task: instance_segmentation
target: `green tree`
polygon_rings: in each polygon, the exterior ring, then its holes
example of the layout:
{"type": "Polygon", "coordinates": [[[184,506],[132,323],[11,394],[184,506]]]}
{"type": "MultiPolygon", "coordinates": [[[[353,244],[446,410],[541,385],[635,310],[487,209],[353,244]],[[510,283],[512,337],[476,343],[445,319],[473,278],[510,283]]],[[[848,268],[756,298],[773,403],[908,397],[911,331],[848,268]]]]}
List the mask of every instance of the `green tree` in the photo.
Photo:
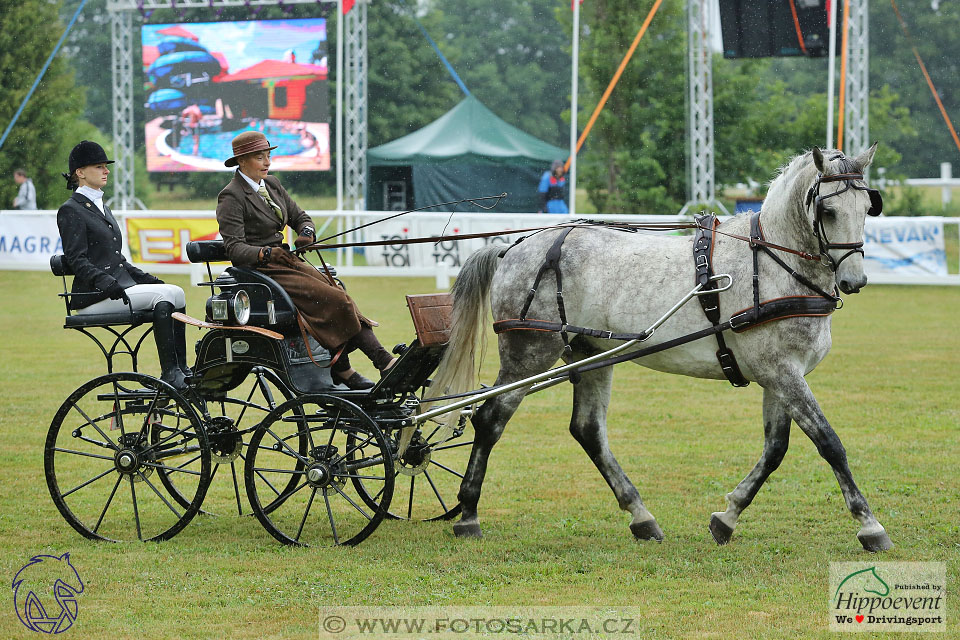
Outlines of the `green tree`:
{"type": "MultiPolygon", "coordinates": [[[[15,169],[23,167],[36,185],[38,205],[42,208],[56,208],[67,195],[60,172],[66,171],[69,151],[82,135],[91,131],[83,121],[84,93],[75,88],[73,74],[67,61],[56,57],[4,143],[0,156],[0,207],[9,209],[17,189],[11,175],[15,169]]],[[[3,28],[0,32],[0,110],[0,125],[5,129],[23,100],[63,31],[58,15],[59,2],[0,0],[0,12],[3,16],[3,28]]]]}
{"type": "MultiPolygon", "coordinates": [[[[663,3],[599,117],[579,157],[578,182],[587,189],[591,201],[600,212],[649,213],[674,213],[686,199],[685,132],[685,52],[686,27],[684,4],[681,0],[668,0],[663,3]]],[[[637,33],[653,1],[596,0],[583,5],[583,31],[580,66],[581,87],[579,123],[582,129],[637,33]]]]}

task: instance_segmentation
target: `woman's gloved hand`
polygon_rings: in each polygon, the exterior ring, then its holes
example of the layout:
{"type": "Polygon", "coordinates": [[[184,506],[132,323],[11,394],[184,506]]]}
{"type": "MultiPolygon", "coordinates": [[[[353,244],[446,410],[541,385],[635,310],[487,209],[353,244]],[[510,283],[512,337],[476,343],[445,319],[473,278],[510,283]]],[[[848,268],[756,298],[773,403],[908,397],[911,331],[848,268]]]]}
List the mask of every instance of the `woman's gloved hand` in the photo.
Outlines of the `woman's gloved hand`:
{"type": "Polygon", "coordinates": [[[104,291],[110,299],[122,299],[125,304],[131,305],[130,300],[123,287],[117,282],[115,282],[107,287],[104,291]]]}
{"type": "Polygon", "coordinates": [[[295,248],[299,249],[314,243],[316,239],[315,231],[310,227],[305,227],[294,241],[295,248]]]}
{"type": "Polygon", "coordinates": [[[269,256],[269,262],[275,264],[281,265],[293,268],[297,268],[299,262],[295,256],[287,250],[282,247],[272,247],[269,256]]]}

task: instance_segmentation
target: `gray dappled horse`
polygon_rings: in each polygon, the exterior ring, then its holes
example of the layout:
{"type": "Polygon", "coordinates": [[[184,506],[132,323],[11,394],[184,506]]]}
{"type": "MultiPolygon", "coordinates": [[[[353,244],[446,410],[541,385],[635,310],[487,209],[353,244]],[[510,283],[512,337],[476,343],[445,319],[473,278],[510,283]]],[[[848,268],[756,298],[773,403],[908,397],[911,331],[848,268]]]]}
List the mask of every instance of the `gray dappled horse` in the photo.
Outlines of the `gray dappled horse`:
{"type": "MultiPolygon", "coordinates": [[[[835,473],[848,509],[861,526],[857,537],[867,551],[887,550],[892,544],[855,483],[842,444],[825,417],[804,378],[827,354],[831,346],[830,316],[793,317],[765,323],[742,333],[724,332],[725,342],[735,355],[744,378],[763,387],[764,448],[757,464],[727,497],[727,510],[713,514],[709,528],[718,544],[729,542],[739,516],[786,454],[792,420],[811,439],[835,473]]],[[[824,291],[858,292],[865,284],[862,250],[865,215],[880,213],[879,193],[866,188],[860,176],[873,159],[876,144],[852,160],[836,150],[813,150],[792,159],[771,184],[760,217],[765,241],[818,256],[818,262],[773,250],[790,268],[824,291]]],[[[564,242],[559,264],[568,324],[620,332],[638,332],[654,323],[693,287],[692,237],[627,233],[609,228],[587,227],[571,231],[564,242]]],[[[486,247],[468,258],[453,288],[454,306],[451,340],[432,387],[435,394],[464,392],[474,386],[474,352],[490,307],[495,320],[518,318],[539,269],[559,232],[552,230],[532,235],[499,257],[500,247],[486,247]]],[[[662,540],[663,532],[608,447],[606,417],[614,368],[606,367],[584,373],[574,388],[570,430],[612,488],[621,509],[631,513],[630,531],[639,539],[662,540]]],[[[514,330],[499,333],[499,386],[545,372],[562,356],[569,362],[595,354],[619,343],[580,335],[571,339],[572,354],[558,332],[514,330]]],[[[489,454],[524,397],[525,387],[488,399],[474,415],[475,441],[459,494],[463,517],[453,527],[457,536],[481,536],[477,507],[489,454]]],[[[753,305],[753,253],[748,242],[722,234],[750,236],[750,216],[737,216],[718,226],[713,253],[713,272],[732,276],[732,286],[719,295],[723,317],[753,305]]],[[[709,336],[634,361],[659,371],[712,379],[724,379],[716,354],[718,340],[709,336]]],[[[764,252],[758,258],[760,300],[771,300],[787,296],[809,296],[814,293],[764,252]]],[[[699,304],[686,304],[643,344],[655,344],[711,326],[699,304]]],[[[526,317],[555,321],[558,316],[554,275],[548,271],[526,317]]]]}

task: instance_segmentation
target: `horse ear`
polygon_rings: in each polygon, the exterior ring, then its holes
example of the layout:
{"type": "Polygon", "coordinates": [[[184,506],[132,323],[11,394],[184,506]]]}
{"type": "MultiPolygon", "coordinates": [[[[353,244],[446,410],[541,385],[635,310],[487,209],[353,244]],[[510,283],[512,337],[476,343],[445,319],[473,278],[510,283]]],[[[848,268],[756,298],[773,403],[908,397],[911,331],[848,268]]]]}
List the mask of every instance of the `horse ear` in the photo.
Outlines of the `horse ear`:
{"type": "Polygon", "coordinates": [[[878,142],[874,142],[869,148],[862,153],[855,159],[855,163],[860,167],[861,171],[870,165],[874,157],[878,144],[878,142]]]}
{"type": "Polygon", "coordinates": [[[819,147],[815,146],[812,151],[815,165],[820,173],[824,173],[824,160],[823,155],[819,147]]]}

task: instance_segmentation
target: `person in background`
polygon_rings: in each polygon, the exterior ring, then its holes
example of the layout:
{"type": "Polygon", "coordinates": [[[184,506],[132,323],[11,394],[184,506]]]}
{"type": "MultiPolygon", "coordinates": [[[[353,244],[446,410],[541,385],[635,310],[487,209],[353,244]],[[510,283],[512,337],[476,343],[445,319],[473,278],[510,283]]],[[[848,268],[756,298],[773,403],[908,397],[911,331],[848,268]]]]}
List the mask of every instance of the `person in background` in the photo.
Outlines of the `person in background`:
{"type": "Polygon", "coordinates": [[[32,181],[27,175],[24,169],[17,169],[14,173],[14,180],[19,186],[19,191],[13,202],[13,208],[19,210],[37,210],[36,195],[36,191],[32,181]]]}
{"type": "Polygon", "coordinates": [[[269,175],[271,146],[264,134],[257,131],[245,131],[232,140],[233,156],[224,161],[225,167],[238,167],[231,181],[219,194],[216,215],[227,256],[235,266],[254,267],[276,281],[288,294],[296,307],[304,329],[325,348],[340,355],[332,366],[335,380],[354,390],[374,388],[374,383],[352,368],[348,354],[357,348],[368,357],[379,371],[385,372],[395,361],[376,338],[372,328],[378,324],[363,316],[347,293],[331,278],[289,251],[283,240],[284,228],[290,226],[298,235],[294,246],[301,248],[316,241],[313,221],[292,199],[276,177],[269,175]]]}
{"type": "Polygon", "coordinates": [[[193,375],[186,361],[185,325],[171,318],[174,311],[185,312],[185,293],[180,287],[168,284],[130,264],[122,254],[120,226],[103,200],[103,188],[107,183],[111,161],[98,143],[84,140],[75,146],[69,156],[69,173],[62,174],[73,194],[58,210],[57,221],[66,260],[75,275],[69,305],[78,315],[103,314],[153,309],[153,330],[162,372],[161,379],[180,391],[187,388],[186,377],[193,375]]]}
{"type": "Polygon", "coordinates": [[[550,171],[545,172],[542,176],[538,187],[541,203],[538,213],[565,214],[569,213],[567,202],[567,184],[563,160],[553,160],[550,171]]]}

